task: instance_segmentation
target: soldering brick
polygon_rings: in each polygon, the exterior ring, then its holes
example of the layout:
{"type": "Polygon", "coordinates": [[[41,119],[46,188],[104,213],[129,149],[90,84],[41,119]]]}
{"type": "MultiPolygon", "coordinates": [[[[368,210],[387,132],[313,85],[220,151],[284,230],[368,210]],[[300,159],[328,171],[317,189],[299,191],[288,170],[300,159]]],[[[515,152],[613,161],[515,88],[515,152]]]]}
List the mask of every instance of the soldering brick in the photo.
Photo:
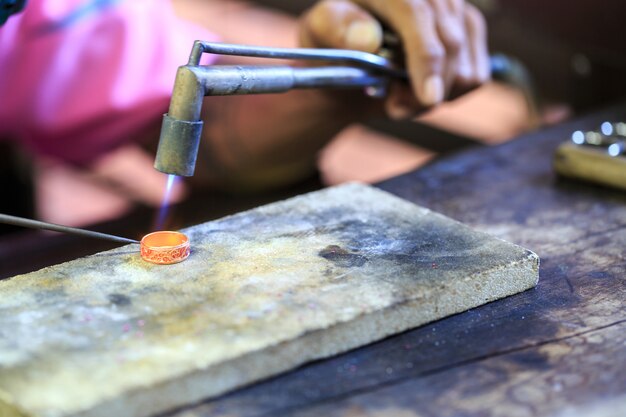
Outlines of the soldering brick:
{"type": "Polygon", "coordinates": [[[529,289],[537,284],[539,259],[533,252],[491,236],[375,188],[359,184],[349,184],[315,192],[186,229],[192,248],[191,256],[182,263],[166,266],[150,264],[140,258],[138,245],[129,245],[0,282],[0,415],[44,417],[94,416],[147,416],[215,396],[318,359],[344,352],[417,326],[529,289]]]}

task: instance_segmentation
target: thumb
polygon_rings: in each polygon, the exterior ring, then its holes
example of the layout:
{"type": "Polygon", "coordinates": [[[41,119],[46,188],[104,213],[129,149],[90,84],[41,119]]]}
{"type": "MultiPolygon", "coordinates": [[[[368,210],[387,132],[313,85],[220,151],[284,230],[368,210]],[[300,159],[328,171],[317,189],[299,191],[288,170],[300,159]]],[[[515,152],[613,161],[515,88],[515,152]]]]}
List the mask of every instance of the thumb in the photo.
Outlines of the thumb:
{"type": "Polygon", "coordinates": [[[344,0],[325,0],[318,3],[303,15],[300,24],[300,42],[302,47],[333,48],[352,49],[375,53],[380,49],[383,39],[383,31],[380,23],[366,11],[350,1],[344,0]]]}

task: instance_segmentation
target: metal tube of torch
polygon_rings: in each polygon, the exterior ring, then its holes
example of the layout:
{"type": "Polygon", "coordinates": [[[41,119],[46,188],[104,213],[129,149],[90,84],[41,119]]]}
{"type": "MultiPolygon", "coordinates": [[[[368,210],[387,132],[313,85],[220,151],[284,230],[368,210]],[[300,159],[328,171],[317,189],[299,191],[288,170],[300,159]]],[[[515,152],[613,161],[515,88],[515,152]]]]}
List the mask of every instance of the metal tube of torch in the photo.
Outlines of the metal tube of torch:
{"type": "MultiPolygon", "coordinates": [[[[332,49],[272,48],[195,41],[188,65],[179,67],[168,113],[164,115],[160,139],[154,166],[161,172],[183,176],[193,176],[203,123],[200,119],[202,103],[205,96],[279,93],[298,88],[366,88],[369,95],[379,97],[383,96],[390,79],[409,79],[406,70],[395,68],[392,61],[381,56],[358,51],[332,49]],[[200,59],[203,53],[271,58],[325,61],[333,66],[301,68],[282,65],[272,66],[200,66],[200,59]]],[[[492,58],[491,66],[493,75],[507,72],[509,60],[492,58]]]]}

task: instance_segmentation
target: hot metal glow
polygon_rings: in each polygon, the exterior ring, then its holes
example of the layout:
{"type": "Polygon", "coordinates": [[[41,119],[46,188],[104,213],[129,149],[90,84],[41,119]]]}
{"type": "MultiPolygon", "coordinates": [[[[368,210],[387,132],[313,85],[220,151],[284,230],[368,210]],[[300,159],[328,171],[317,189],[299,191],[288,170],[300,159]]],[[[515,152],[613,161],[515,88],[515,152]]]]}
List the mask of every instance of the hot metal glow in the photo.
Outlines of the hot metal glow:
{"type": "Polygon", "coordinates": [[[171,264],[180,262],[186,259],[190,254],[190,243],[188,237],[182,233],[173,231],[158,231],[146,235],[141,241],[141,257],[146,261],[158,264],[171,264]]]}

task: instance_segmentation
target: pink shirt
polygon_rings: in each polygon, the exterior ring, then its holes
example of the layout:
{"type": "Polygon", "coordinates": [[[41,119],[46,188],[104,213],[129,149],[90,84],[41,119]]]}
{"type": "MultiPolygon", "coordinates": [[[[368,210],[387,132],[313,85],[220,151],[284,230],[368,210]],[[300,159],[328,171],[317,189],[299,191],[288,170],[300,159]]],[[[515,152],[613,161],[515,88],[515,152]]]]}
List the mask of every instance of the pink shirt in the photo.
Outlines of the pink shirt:
{"type": "Polygon", "coordinates": [[[111,0],[104,6],[97,6],[105,2],[94,0],[29,0],[23,14],[11,17],[0,30],[0,137],[15,138],[31,151],[78,163],[87,162],[118,145],[136,139],[145,128],[154,124],[167,109],[177,67],[186,64],[194,39],[215,40],[214,36],[202,28],[176,17],[169,0],[111,0]]]}

